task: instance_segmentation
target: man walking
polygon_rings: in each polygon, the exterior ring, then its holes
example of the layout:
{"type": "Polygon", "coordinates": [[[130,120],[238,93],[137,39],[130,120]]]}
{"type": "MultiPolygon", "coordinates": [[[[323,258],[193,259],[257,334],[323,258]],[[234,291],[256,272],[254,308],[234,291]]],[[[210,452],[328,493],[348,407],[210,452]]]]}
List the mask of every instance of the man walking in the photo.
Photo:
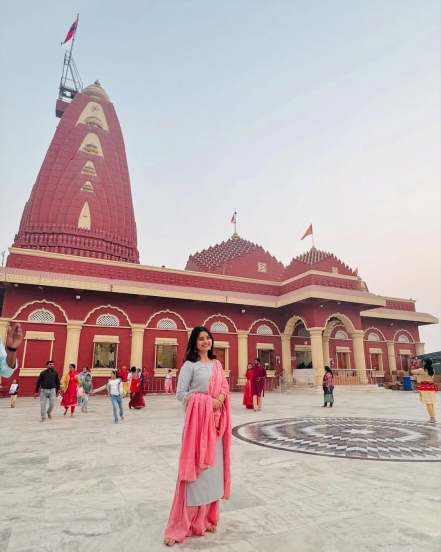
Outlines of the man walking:
{"type": "Polygon", "coordinates": [[[49,419],[52,418],[51,414],[55,404],[56,395],[60,388],[60,382],[58,374],[55,369],[54,364],[52,360],[48,360],[46,364],[47,368],[41,372],[38,378],[36,386],[35,393],[40,395],[41,417],[43,423],[46,419],[46,413],[49,419]],[[47,403],[49,400],[49,408],[47,408],[47,403]]]}

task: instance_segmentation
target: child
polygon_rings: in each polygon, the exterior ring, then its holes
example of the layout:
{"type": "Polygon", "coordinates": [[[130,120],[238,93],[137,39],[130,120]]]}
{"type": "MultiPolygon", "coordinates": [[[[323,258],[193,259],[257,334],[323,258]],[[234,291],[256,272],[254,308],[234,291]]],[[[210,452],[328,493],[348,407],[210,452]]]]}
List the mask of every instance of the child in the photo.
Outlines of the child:
{"type": "Polygon", "coordinates": [[[15,408],[19,387],[19,386],[16,379],[14,379],[11,385],[9,390],[10,400],[10,406],[11,408],[15,408]]]}
{"type": "Polygon", "coordinates": [[[111,373],[111,377],[108,381],[107,386],[107,391],[108,395],[111,399],[114,418],[115,423],[118,423],[118,412],[117,407],[119,407],[119,411],[120,419],[122,420],[124,419],[123,412],[122,398],[123,392],[123,386],[120,378],[117,378],[116,371],[113,370],[111,373]]]}
{"type": "Polygon", "coordinates": [[[165,386],[165,391],[167,394],[172,393],[173,393],[173,378],[172,371],[173,370],[169,369],[167,374],[165,377],[164,388],[165,386]]]}

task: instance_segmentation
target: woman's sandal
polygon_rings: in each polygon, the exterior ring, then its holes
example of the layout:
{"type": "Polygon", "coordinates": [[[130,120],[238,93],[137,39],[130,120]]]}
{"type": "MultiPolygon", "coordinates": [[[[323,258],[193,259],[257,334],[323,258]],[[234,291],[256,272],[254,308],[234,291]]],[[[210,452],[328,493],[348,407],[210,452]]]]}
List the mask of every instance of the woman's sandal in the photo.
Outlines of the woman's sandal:
{"type": "Polygon", "coordinates": [[[170,547],[174,545],[177,542],[174,539],[170,538],[165,538],[163,542],[164,542],[165,545],[170,547]]]}
{"type": "Polygon", "coordinates": [[[215,525],[209,525],[211,526],[207,527],[206,531],[210,533],[215,533],[217,530],[217,526],[215,525]]]}

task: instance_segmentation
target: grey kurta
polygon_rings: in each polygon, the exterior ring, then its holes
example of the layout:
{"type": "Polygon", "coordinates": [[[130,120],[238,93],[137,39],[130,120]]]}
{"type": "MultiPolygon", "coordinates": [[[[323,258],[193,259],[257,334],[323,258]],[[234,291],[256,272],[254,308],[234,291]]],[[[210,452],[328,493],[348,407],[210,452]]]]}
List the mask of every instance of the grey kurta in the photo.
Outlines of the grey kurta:
{"type": "MultiPolygon", "coordinates": [[[[187,506],[197,506],[211,503],[221,498],[224,493],[223,454],[222,440],[218,438],[216,450],[216,461],[214,466],[208,468],[202,472],[196,481],[187,483],[187,506]]],[[[180,371],[177,386],[176,395],[177,399],[184,402],[190,392],[207,392],[210,378],[212,373],[214,362],[203,363],[200,361],[194,362],[186,361],[180,371]]]]}

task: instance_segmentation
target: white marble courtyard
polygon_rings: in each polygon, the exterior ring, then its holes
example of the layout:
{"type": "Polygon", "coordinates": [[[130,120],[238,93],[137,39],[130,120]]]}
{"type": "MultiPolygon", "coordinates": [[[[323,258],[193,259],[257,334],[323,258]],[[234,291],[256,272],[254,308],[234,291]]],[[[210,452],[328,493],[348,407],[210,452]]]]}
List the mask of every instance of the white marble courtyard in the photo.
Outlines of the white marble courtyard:
{"type": "MultiPolygon", "coordinates": [[[[182,417],[181,405],[172,397],[148,395],[146,410],[126,412],[125,422],[115,425],[112,421],[110,402],[104,397],[92,398],[88,415],[78,413],[74,418],[64,418],[58,407],[51,422],[39,423],[39,401],[20,397],[16,409],[10,409],[7,398],[0,401],[0,552],[151,552],[168,550],[162,544],[162,536],[174,490],[182,417]]],[[[182,552],[192,550],[223,552],[343,552],[356,551],[439,552],[441,548],[441,462],[402,462],[337,458],[267,448],[239,440],[234,436],[232,450],[233,488],[231,500],[222,504],[221,523],[217,534],[190,539],[172,549],[182,552]]],[[[425,414],[416,394],[381,390],[373,391],[338,388],[336,392],[336,404],[332,410],[321,408],[321,392],[309,389],[267,394],[262,413],[242,410],[240,394],[233,394],[233,426],[250,421],[308,416],[385,418],[425,421],[425,414]]],[[[441,397],[438,393],[437,418],[441,418],[441,397]]],[[[436,429],[441,440],[441,423],[436,429]]]]}

